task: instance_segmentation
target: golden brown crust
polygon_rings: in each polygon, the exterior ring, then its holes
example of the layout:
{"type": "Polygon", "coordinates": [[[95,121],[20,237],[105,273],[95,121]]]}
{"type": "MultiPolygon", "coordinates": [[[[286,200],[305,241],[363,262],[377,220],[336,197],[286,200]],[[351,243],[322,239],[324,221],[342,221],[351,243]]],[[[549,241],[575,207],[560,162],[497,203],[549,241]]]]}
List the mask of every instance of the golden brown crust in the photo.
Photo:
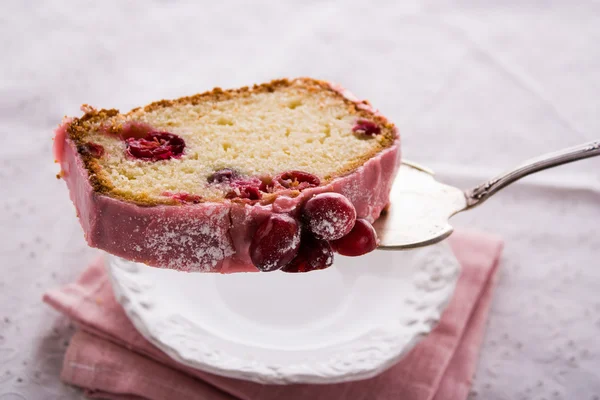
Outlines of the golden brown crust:
{"type": "Polygon", "coordinates": [[[397,133],[394,125],[385,118],[370,111],[370,103],[365,100],[357,103],[347,98],[333,88],[329,82],[308,78],[299,78],[295,79],[279,79],[266,83],[235,89],[224,90],[218,87],[203,93],[171,100],[161,100],[142,107],[135,108],[125,114],[120,114],[118,109],[105,109],[97,110],[86,105],[81,108],[86,112],[79,118],[73,118],[67,129],[68,138],[73,141],[89,175],[89,180],[95,192],[108,195],[115,198],[145,206],[166,205],[180,204],[173,199],[167,198],[159,200],[146,194],[137,194],[125,193],[118,190],[104,173],[97,159],[84,150],[86,135],[94,127],[103,127],[107,133],[118,136],[122,127],[117,117],[125,119],[135,114],[145,113],[178,105],[195,105],[205,101],[221,101],[239,97],[244,97],[258,93],[273,92],[281,88],[288,87],[295,84],[300,84],[305,89],[312,92],[323,91],[329,91],[346,103],[349,114],[355,114],[359,117],[376,122],[382,129],[382,134],[379,142],[379,146],[338,171],[333,175],[323,176],[323,183],[327,183],[334,178],[350,173],[381,151],[389,147],[394,143],[397,133]],[[102,123],[112,120],[107,126],[102,123]]]}

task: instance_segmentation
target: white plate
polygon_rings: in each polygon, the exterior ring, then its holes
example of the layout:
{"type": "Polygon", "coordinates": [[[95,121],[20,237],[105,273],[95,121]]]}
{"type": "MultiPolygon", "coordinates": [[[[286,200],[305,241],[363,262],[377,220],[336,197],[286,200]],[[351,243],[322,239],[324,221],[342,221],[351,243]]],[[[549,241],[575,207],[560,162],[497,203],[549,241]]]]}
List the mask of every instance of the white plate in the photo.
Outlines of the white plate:
{"type": "Polygon", "coordinates": [[[378,251],[356,258],[336,257],[336,264],[329,269],[306,274],[266,273],[247,273],[227,275],[177,272],[172,270],[153,268],[109,256],[108,268],[117,298],[140,333],[174,359],[188,366],[221,375],[264,383],[281,384],[301,382],[306,383],[329,383],[363,379],[373,376],[395,363],[432,329],[453,292],[460,266],[446,242],[429,247],[405,252],[378,251]]]}

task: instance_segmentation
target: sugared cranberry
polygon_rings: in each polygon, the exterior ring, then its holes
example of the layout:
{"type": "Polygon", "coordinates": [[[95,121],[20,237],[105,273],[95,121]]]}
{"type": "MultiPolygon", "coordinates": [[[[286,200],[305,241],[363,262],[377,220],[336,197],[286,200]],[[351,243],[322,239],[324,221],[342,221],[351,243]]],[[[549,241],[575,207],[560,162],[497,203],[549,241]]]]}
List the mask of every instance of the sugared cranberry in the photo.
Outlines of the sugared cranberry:
{"type": "Polygon", "coordinates": [[[371,252],[377,247],[378,241],[376,232],[372,225],[367,221],[363,219],[357,219],[351,231],[345,236],[337,240],[331,241],[330,243],[333,249],[338,253],[345,256],[359,256],[371,252]]]}
{"type": "Polygon", "coordinates": [[[249,249],[252,262],[256,267],[262,271],[273,271],[281,268],[286,265],[297,255],[300,244],[300,234],[301,230],[298,222],[290,216],[285,214],[273,214],[259,226],[254,236],[249,249]]]}
{"type": "Polygon", "coordinates": [[[171,158],[178,157],[182,154],[186,144],[182,138],[174,134],[166,132],[151,132],[143,138],[137,138],[131,137],[126,139],[127,153],[133,157],[147,161],[153,161],[166,160],[171,158]]]}
{"type": "Polygon", "coordinates": [[[299,272],[307,272],[315,270],[319,270],[327,268],[333,264],[333,252],[328,242],[324,240],[317,239],[309,233],[302,234],[302,239],[298,255],[287,265],[282,268],[282,271],[294,273],[299,272]]]}
{"type": "Polygon", "coordinates": [[[316,176],[312,174],[306,172],[300,171],[287,171],[277,176],[276,180],[279,184],[285,188],[289,189],[302,190],[312,187],[316,187],[320,185],[320,179],[316,176]]]}
{"type": "Polygon", "coordinates": [[[82,155],[88,155],[93,157],[98,158],[102,157],[104,155],[105,151],[104,147],[102,145],[95,143],[89,142],[78,146],[78,152],[82,155]]]}
{"type": "Polygon", "coordinates": [[[239,173],[231,168],[224,168],[219,170],[218,170],[211,174],[207,179],[208,183],[219,183],[230,182],[235,179],[239,178],[239,173]]]}
{"type": "Polygon", "coordinates": [[[240,178],[232,180],[229,184],[231,186],[231,190],[227,193],[225,197],[229,199],[238,198],[253,200],[257,200],[261,199],[262,195],[260,188],[262,181],[257,178],[248,177],[246,178],[240,178]]]}
{"type": "Polygon", "coordinates": [[[309,199],[304,206],[302,212],[303,219],[308,229],[317,237],[326,240],[335,240],[341,238],[350,232],[356,220],[356,211],[352,203],[343,195],[336,193],[321,193],[309,199]]]}
{"type": "Polygon", "coordinates": [[[352,131],[356,133],[368,136],[375,136],[381,133],[381,129],[378,125],[371,121],[363,119],[359,119],[353,127],[352,131]]]}
{"type": "Polygon", "coordinates": [[[197,204],[201,202],[202,201],[202,197],[198,195],[191,194],[183,192],[176,193],[166,192],[165,192],[161,194],[164,196],[170,197],[175,200],[182,203],[190,203],[197,204]]]}

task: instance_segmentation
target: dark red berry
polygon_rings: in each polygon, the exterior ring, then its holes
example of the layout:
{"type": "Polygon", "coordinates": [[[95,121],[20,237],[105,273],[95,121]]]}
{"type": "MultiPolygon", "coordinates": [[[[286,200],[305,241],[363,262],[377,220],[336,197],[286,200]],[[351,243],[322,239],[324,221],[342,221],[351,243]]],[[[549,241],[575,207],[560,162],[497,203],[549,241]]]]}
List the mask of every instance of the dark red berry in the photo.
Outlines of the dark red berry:
{"type": "Polygon", "coordinates": [[[233,180],[238,178],[240,174],[236,171],[230,168],[224,168],[216,171],[207,178],[208,183],[219,183],[230,182],[233,180]]]}
{"type": "Polygon", "coordinates": [[[259,226],[254,236],[249,249],[252,262],[260,271],[272,271],[277,270],[288,264],[297,255],[301,240],[300,235],[301,231],[299,223],[293,218],[286,214],[273,214],[259,226]]]}
{"type": "Polygon", "coordinates": [[[257,187],[253,186],[243,186],[234,188],[225,195],[225,198],[230,199],[240,198],[241,199],[256,200],[260,200],[262,197],[262,193],[257,187]]]}
{"type": "Polygon", "coordinates": [[[375,136],[381,133],[381,129],[378,125],[371,121],[363,119],[357,121],[352,130],[353,132],[364,135],[369,136],[375,136]]]}
{"type": "Polygon", "coordinates": [[[319,270],[327,268],[333,264],[333,252],[330,245],[327,241],[318,239],[314,237],[309,233],[302,234],[302,237],[300,248],[296,257],[287,265],[282,268],[283,271],[292,273],[301,272],[307,272],[315,270],[319,270]]]}
{"type": "Polygon", "coordinates": [[[356,211],[352,203],[343,195],[336,193],[321,193],[309,199],[304,206],[302,212],[302,216],[307,228],[319,238],[326,240],[333,240],[341,238],[350,232],[356,220],[356,211]]]}
{"type": "Polygon", "coordinates": [[[230,189],[225,196],[228,199],[240,199],[259,200],[262,196],[261,187],[263,186],[263,182],[261,179],[253,177],[244,177],[236,170],[229,168],[225,168],[216,171],[207,178],[207,181],[212,184],[227,185],[230,189]]]}
{"type": "Polygon", "coordinates": [[[186,144],[182,138],[174,134],[166,132],[151,132],[143,138],[137,138],[131,137],[126,140],[127,153],[131,156],[146,161],[153,161],[166,160],[171,158],[178,157],[182,154],[186,144]]]}
{"type": "Polygon", "coordinates": [[[275,180],[283,187],[288,189],[303,190],[312,187],[316,187],[320,185],[320,179],[316,176],[312,174],[306,172],[300,171],[287,171],[277,176],[275,180]]]}
{"type": "Polygon", "coordinates": [[[229,199],[238,198],[253,200],[257,200],[261,199],[262,195],[260,188],[262,181],[257,178],[252,178],[239,178],[229,182],[231,189],[226,195],[225,197],[229,199]]]}
{"type": "Polygon", "coordinates": [[[357,219],[353,228],[348,234],[340,239],[329,242],[336,253],[346,256],[359,256],[373,251],[378,246],[378,241],[376,232],[372,225],[367,221],[363,219],[357,219]]]}
{"type": "Polygon", "coordinates": [[[102,157],[104,155],[105,151],[104,147],[102,145],[90,142],[78,146],[78,152],[82,155],[88,155],[93,157],[98,158],[102,157]]]}
{"type": "Polygon", "coordinates": [[[191,194],[183,192],[176,193],[166,192],[165,192],[161,194],[164,196],[170,197],[175,200],[182,203],[190,203],[197,204],[201,202],[202,201],[202,197],[198,195],[191,194]]]}

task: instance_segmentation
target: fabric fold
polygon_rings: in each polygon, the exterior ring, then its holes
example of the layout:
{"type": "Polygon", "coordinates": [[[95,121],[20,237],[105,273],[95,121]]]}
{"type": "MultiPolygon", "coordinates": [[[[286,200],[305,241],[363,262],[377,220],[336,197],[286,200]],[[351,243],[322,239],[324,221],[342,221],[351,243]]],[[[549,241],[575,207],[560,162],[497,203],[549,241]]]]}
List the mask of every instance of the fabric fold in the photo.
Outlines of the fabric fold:
{"type": "Polygon", "coordinates": [[[178,363],[155,347],[138,333],[115,298],[101,258],[91,263],[76,282],[44,294],[44,301],[73,320],[80,329],[73,337],[66,351],[61,378],[64,382],[83,388],[90,397],[112,399],[169,399],[194,400],[198,399],[289,400],[373,399],[432,400],[463,400],[467,398],[483,337],[502,246],[501,239],[485,234],[459,231],[453,234],[448,240],[462,268],[455,293],[436,328],[399,362],[376,377],[361,381],[319,385],[296,384],[290,385],[266,385],[224,377],[193,369],[178,363]]]}

